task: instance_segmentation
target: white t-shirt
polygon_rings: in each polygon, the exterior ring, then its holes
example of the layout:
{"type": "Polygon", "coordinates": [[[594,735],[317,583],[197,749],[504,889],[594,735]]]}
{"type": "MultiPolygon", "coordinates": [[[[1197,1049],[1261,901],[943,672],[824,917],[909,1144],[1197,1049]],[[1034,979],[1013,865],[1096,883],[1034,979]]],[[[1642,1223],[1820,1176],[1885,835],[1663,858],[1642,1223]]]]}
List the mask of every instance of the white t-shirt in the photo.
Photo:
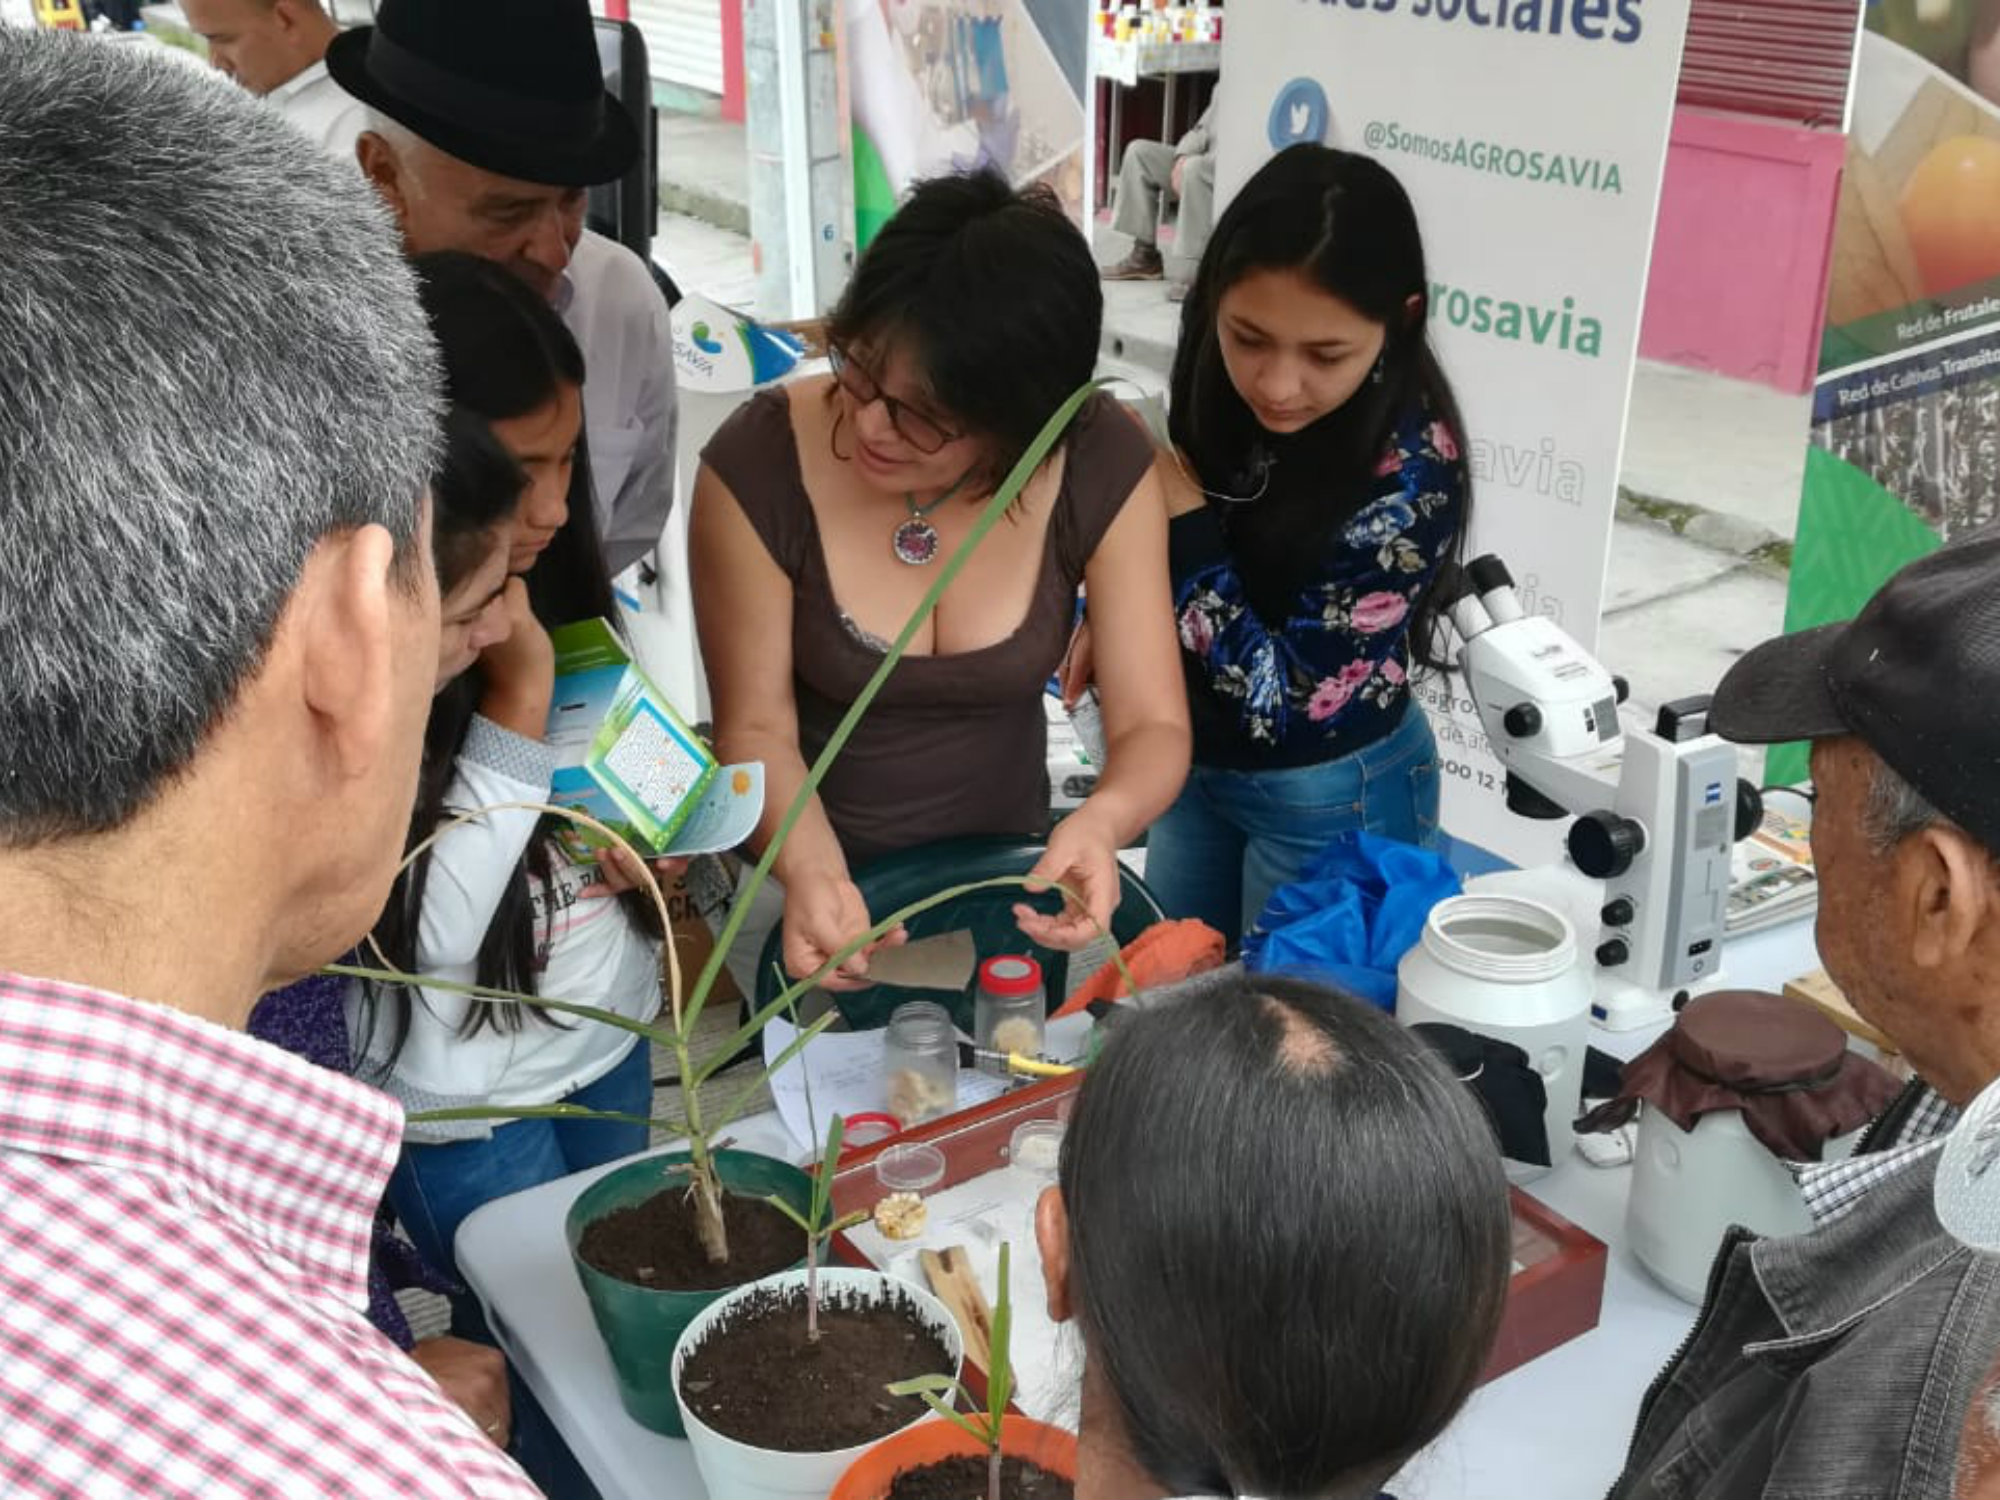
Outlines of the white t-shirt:
{"type": "MultiPolygon", "coordinates": [[[[394,1027],[386,1005],[370,1030],[359,994],[350,997],[349,1012],[358,1076],[400,1099],[410,1111],[488,1104],[501,1107],[552,1104],[607,1074],[640,1039],[627,1031],[583,1018],[528,1017],[518,1031],[483,1027],[469,1038],[458,1031],[473,1001],[451,992],[425,987],[412,999],[409,1032],[392,1063],[394,1027]]],[[[616,897],[580,894],[596,875],[595,865],[577,865],[553,847],[548,885],[530,878],[537,941],[535,994],[601,1007],[635,1020],[651,1020],[659,1011],[658,946],[634,926],[616,897]]],[[[533,811],[506,810],[454,828],[433,846],[417,940],[417,968],[427,976],[467,984],[475,982],[478,951],[540,819],[533,811]]],[[[475,717],[458,759],[446,806],[463,810],[549,800],[553,756],[548,747],[475,717]]],[[[485,1138],[491,1124],[474,1121],[410,1126],[409,1139],[425,1142],[485,1138]]]]}
{"type": "Polygon", "coordinates": [[[313,64],[265,96],[267,101],[307,134],[322,151],[353,166],[356,162],[356,142],[366,127],[365,107],[331,78],[323,61],[313,64]]]}

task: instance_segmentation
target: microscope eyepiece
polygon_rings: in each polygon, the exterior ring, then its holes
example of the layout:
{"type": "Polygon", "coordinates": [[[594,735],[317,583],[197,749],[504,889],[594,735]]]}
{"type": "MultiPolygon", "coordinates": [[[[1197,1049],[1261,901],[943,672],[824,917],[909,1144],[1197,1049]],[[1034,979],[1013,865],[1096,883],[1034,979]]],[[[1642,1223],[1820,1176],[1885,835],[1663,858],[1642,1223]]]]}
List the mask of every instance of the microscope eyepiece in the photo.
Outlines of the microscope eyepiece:
{"type": "Polygon", "coordinates": [[[1497,555],[1487,554],[1471,562],[1466,569],[1467,576],[1471,579],[1474,590],[1483,596],[1497,589],[1510,589],[1514,586],[1511,575],[1505,564],[1497,555]]]}

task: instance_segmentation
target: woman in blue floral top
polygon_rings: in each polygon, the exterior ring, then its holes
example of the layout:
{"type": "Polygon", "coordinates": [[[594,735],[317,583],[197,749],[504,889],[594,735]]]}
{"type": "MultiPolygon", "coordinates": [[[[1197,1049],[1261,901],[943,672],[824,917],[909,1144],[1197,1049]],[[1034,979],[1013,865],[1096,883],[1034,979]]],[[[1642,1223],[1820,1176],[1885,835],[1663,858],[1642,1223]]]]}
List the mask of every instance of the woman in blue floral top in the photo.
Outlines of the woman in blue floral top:
{"type": "Polygon", "coordinates": [[[1199,917],[1235,941],[1258,917],[1272,892],[1337,835],[1358,827],[1417,844],[1435,839],[1439,776],[1432,732],[1408,685],[1412,669],[1436,666],[1434,581],[1463,545],[1470,497],[1456,401],[1426,338],[1426,266],[1415,213],[1397,178],[1370,157],[1301,145],[1272,158],[1248,183],[1217,225],[1187,302],[1173,374],[1167,495],[1175,602],[1194,729],[1194,769],[1179,799],[1149,834],[1146,878],[1172,915],[1199,917]]]}

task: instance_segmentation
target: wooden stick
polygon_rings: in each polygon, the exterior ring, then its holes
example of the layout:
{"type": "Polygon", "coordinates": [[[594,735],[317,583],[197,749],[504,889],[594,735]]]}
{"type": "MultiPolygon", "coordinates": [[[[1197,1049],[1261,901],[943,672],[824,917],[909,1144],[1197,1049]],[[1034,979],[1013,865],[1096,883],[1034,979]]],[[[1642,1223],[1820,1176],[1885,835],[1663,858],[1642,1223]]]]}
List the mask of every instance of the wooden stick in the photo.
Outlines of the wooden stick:
{"type": "Polygon", "coordinates": [[[941,1251],[923,1250],[920,1259],[932,1290],[951,1310],[960,1327],[964,1342],[966,1360],[978,1368],[983,1375],[989,1373],[991,1326],[990,1309],[962,1246],[953,1246],[941,1251]]]}

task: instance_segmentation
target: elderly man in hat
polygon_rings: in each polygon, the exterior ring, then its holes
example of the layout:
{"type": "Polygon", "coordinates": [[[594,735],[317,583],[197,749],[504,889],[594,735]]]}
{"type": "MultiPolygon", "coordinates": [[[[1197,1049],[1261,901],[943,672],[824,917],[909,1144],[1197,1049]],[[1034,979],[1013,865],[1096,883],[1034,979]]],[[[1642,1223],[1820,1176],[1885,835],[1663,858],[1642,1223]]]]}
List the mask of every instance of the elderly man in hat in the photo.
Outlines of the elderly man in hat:
{"type": "Polygon", "coordinates": [[[630,117],[605,90],[588,0],[383,0],[374,26],[343,33],[328,49],[327,66],[334,80],[368,108],[369,125],[356,147],[361,168],[399,219],[411,254],[460,249],[503,263],[551,301],[579,342],[586,362],[585,432],[606,563],[614,575],[653,551],[672,505],[677,409],[668,305],[644,264],[626,248],[583,228],[587,187],[620,179],[639,158],[640,140],[630,117]]]}
{"type": "Polygon", "coordinates": [[[425,489],[439,441],[438,371],[428,329],[391,225],[357,174],[306,151],[273,113],[159,56],[89,38],[0,30],[0,688],[0,1307],[0,1492],[9,1496],[530,1495],[535,1491],[496,1445],[504,1412],[466,1413],[365,1319],[373,1217],[402,1144],[403,1112],[386,1096],[241,1034],[258,995],[346,951],[376,920],[403,849],[440,644],[425,489]]]}
{"type": "Polygon", "coordinates": [[[2000,1260],[1969,1251],[1943,1229],[1932,1202],[1943,1130],[2000,1072],[2000,530],[1976,532],[1904,568],[1849,622],[1783,638],[1753,649],[1720,684],[1710,723],[1739,743],[1811,740],[1816,806],[1811,838],[1821,893],[1816,935],[1825,967],[1855,1008],[1892,1040],[1922,1078],[1873,1128],[1853,1160],[1807,1169],[1802,1186],[1819,1228],[1801,1237],[1757,1241],[1738,1231],[1721,1250],[1694,1337],[1647,1393],[1615,1500],[1811,1496],[1900,1500],[1950,1496],[1960,1433],[1975,1392],[2000,1346],[2000,1260]]]}
{"type": "Polygon", "coordinates": [[[317,0],[181,0],[181,10],[191,28],[207,43],[210,64],[280,110],[321,149],[338,158],[351,160],[365,120],[363,106],[332,80],[323,61],[328,47],[340,31],[317,0]]]}

